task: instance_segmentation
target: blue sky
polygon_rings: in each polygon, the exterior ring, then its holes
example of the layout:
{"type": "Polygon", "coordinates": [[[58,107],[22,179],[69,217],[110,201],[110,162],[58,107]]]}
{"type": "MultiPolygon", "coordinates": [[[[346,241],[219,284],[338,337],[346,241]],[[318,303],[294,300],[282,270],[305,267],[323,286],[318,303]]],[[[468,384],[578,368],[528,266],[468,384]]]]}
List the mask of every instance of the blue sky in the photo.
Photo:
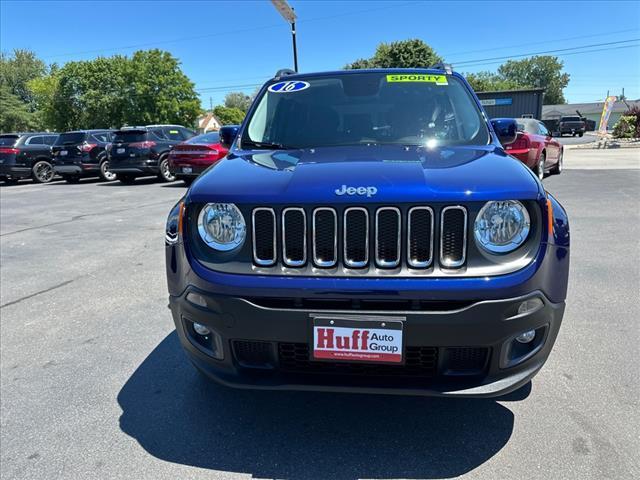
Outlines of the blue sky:
{"type": "MultiPolygon", "coordinates": [[[[557,52],[572,78],[564,96],[571,102],[595,101],[604,98],[608,90],[613,94],[619,94],[623,86],[628,99],[640,99],[640,42],[614,43],[640,38],[640,1],[519,2],[315,1],[289,0],[298,15],[298,51],[301,72],[337,69],[358,58],[371,56],[378,43],[419,37],[430,45],[459,71],[468,72],[497,68],[503,60],[487,60],[486,64],[455,65],[463,62],[592,45],[586,49],[557,52]]],[[[292,66],[291,40],[289,27],[268,1],[128,1],[66,1],[2,1],[0,5],[0,48],[6,52],[16,48],[30,48],[48,63],[87,59],[101,55],[128,54],[138,49],[156,47],[170,51],[181,61],[184,72],[193,80],[205,106],[220,103],[227,92],[241,90],[250,93],[278,69],[292,66]]]]}

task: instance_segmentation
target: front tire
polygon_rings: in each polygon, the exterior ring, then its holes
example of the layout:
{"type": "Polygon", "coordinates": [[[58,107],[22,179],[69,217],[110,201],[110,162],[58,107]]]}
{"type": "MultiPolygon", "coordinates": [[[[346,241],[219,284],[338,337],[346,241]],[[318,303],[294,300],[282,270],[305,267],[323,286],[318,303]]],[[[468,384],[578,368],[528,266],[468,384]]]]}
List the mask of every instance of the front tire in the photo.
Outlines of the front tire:
{"type": "Polygon", "coordinates": [[[161,181],[166,182],[172,182],[176,180],[175,174],[172,174],[169,167],[168,156],[162,156],[159,162],[159,172],[158,177],[161,181]]]}
{"type": "Polygon", "coordinates": [[[584,133],[579,133],[579,135],[578,133],[579,137],[583,137],[584,133]]]}
{"type": "Polygon", "coordinates": [[[41,160],[36,162],[32,169],[32,178],[35,183],[49,183],[54,178],[55,174],[53,167],[48,161],[41,160]]]}
{"type": "Polygon", "coordinates": [[[116,174],[116,178],[123,184],[128,185],[133,185],[135,182],[135,176],[128,174],[116,174]]]}
{"type": "Polygon", "coordinates": [[[109,170],[109,161],[105,159],[105,160],[100,163],[100,178],[105,181],[113,181],[117,179],[116,174],[110,171],[109,170]]]}

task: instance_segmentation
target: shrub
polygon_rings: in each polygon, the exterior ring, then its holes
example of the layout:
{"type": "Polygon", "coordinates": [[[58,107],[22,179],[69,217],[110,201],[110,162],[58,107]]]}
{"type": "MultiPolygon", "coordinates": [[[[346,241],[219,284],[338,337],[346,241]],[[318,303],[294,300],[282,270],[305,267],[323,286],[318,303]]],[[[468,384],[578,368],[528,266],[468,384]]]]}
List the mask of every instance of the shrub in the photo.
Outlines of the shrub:
{"type": "Polygon", "coordinates": [[[625,112],[618,123],[614,127],[613,135],[617,138],[640,138],[640,106],[635,105],[625,112]]]}

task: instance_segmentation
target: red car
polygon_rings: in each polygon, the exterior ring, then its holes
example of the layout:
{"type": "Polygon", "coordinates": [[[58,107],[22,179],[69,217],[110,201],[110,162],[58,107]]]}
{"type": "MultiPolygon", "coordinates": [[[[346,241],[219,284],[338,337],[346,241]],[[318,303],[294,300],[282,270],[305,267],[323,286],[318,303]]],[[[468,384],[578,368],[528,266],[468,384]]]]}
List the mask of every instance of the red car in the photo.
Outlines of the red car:
{"type": "Polygon", "coordinates": [[[515,142],[505,146],[506,152],[521,161],[533,170],[542,181],[546,173],[553,174],[558,174],[562,172],[563,154],[563,146],[553,138],[551,134],[543,123],[535,119],[521,118],[516,119],[518,126],[518,134],[515,142]]]}
{"type": "Polygon", "coordinates": [[[224,147],[220,144],[220,138],[218,132],[211,132],[193,137],[186,141],[175,146],[169,154],[168,162],[170,172],[178,179],[182,179],[186,185],[190,185],[193,180],[208,167],[227,155],[228,149],[224,147]]]}

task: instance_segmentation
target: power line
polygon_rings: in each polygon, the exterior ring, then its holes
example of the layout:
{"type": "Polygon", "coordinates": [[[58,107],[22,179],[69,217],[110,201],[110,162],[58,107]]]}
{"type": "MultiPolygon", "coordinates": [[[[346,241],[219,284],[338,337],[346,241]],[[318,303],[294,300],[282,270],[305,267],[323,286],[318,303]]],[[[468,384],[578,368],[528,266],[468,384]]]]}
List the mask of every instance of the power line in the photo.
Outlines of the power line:
{"type": "Polygon", "coordinates": [[[630,29],[608,32],[604,32],[596,34],[584,35],[572,37],[568,37],[557,39],[538,42],[530,42],[521,44],[498,47],[460,52],[441,54],[442,57],[453,56],[460,54],[467,54],[501,50],[523,47],[528,47],[534,45],[553,43],[595,37],[612,35],[621,33],[638,32],[640,29],[634,28],[635,29],[630,29]]]}
{"type": "MultiPolygon", "coordinates": [[[[630,48],[636,48],[640,46],[640,44],[636,45],[630,45],[614,47],[598,49],[588,50],[575,52],[563,53],[558,54],[557,56],[562,57],[581,54],[592,53],[606,51],[616,50],[630,48]]],[[[481,63],[470,65],[464,65],[464,67],[474,67],[487,65],[498,64],[504,63],[504,60],[500,60],[496,61],[481,63]]],[[[518,58],[521,56],[508,57],[511,58],[518,58]]]]}
{"type": "Polygon", "coordinates": [[[514,58],[553,53],[564,52],[586,48],[614,45],[640,41],[640,38],[635,38],[619,41],[585,45],[560,49],[532,52],[521,54],[497,57],[462,61],[456,62],[454,61],[450,62],[457,66],[467,64],[473,64],[479,62],[498,60],[506,60],[514,58]]]}

